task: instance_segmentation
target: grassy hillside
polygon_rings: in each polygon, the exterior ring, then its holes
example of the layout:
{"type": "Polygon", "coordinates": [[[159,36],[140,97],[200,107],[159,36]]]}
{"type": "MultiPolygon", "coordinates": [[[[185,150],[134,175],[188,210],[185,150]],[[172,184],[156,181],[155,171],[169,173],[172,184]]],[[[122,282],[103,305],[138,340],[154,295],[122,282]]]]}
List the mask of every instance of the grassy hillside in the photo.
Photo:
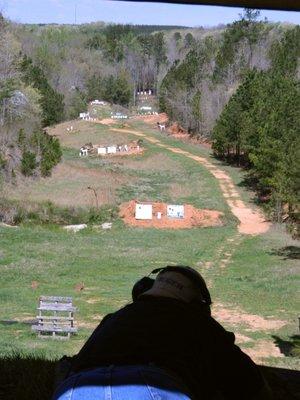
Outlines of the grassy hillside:
{"type": "MultiPolygon", "coordinates": [[[[113,132],[107,125],[80,123],[74,136],[67,134],[64,125],[57,126],[55,132],[59,136],[64,148],[63,163],[55,168],[64,168],[65,173],[38,182],[28,180],[22,187],[7,192],[7,196],[19,199],[23,196],[28,201],[42,201],[49,197],[56,205],[87,206],[94,200],[81,192],[90,184],[103,185],[103,190],[112,185],[112,202],[116,204],[131,199],[188,202],[196,206],[219,210],[225,213],[223,227],[168,230],[129,228],[120,219],[114,220],[112,230],[105,231],[91,226],[87,229],[76,234],[67,232],[57,226],[22,225],[16,228],[0,227],[1,243],[0,265],[2,281],[0,296],[2,306],[0,347],[2,357],[12,357],[16,354],[38,356],[51,360],[59,358],[64,354],[74,354],[104,315],[129,302],[132,283],[152,269],[171,263],[181,263],[195,266],[208,281],[214,301],[213,314],[230,329],[236,331],[238,343],[256,359],[265,364],[297,368],[297,358],[283,356],[275,343],[290,342],[291,356],[293,352],[293,337],[297,332],[297,283],[296,274],[298,242],[292,240],[276,225],[267,233],[256,237],[241,235],[236,231],[236,219],[232,216],[215,178],[202,166],[187,158],[145,141],[145,150],[143,154],[129,158],[123,157],[102,159],[96,158],[79,159],[77,145],[90,140],[106,143],[118,139],[125,141],[131,139],[130,135],[113,132]],[[30,330],[38,298],[40,294],[72,296],[79,310],[76,316],[79,333],[67,342],[40,341],[30,330]],[[78,284],[82,286],[82,290],[76,290],[78,284]],[[261,347],[265,347],[267,351],[261,353],[261,347]],[[230,319],[228,315],[237,316],[230,319]]],[[[164,137],[157,132],[139,122],[132,124],[136,131],[148,134],[164,143],[207,157],[207,150],[164,137]]],[[[241,181],[241,174],[227,166],[227,173],[232,174],[236,185],[241,181]]],[[[238,192],[246,199],[250,196],[239,187],[238,192]]]]}
{"type": "Polygon", "coordinates": [[[123,156],[103,158],[95,157],[79,158],[79,148],[84,144],[90,142],[94,144],[105,145],[116,143],[128,143],[132,140],[136,140],[136,136],[123,132],[114,132],[104,125],[85,122],[74,122],[75,133],[68,133],[65,128],[72,123],[58,125],[57,128],[51,128],[48,132],[59,137],[63,150],[62,162],[55,168],[50,178],[38,180],[20,180],[17,185],[6,185],[4,193],[7,199],[16,200],[25,207],[31,203],[51,201],[54,205],[64,207],[95,207],[95,199],[93,193],[88,189],[89,185],[97,189],[100,205],[108,204],[117,205],[131,199],[190,203],[200,208],[216,209],[225,213],[228,209],[222,197],[217,183],[211,177],[208,171],[194,162],[144,141],[143,145],[145,149],[143,154],[134,156],[123,156]]]}

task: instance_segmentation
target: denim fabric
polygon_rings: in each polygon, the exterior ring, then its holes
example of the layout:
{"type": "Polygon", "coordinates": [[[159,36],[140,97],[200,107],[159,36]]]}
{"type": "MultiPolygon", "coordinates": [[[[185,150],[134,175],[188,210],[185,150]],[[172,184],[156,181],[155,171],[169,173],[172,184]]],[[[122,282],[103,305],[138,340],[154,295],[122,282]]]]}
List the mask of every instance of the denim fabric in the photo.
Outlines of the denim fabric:
{"type": "Polygon", "coordinates": [[[178,379],[167,372],[154,366],[112,366],[108,367],[102,367],[84,371],[73,375],[63,382],[56,391],[52,400],[190,400],[187,390],[184,385],[178,382],[178,379]]]}

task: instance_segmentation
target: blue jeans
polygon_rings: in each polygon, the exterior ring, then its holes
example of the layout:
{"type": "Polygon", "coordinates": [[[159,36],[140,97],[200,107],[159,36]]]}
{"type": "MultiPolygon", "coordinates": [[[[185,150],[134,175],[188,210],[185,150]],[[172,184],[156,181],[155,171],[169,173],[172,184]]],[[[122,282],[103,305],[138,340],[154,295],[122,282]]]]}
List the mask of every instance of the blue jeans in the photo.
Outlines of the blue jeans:
{"type": "Polygon", "coordinates": [[[137,365],[135,366],[119,366],[101,367],[80,372],[72,375],[61,384],[56,391],[52,400],[190,400],[191,398],[187,393],[189,392],[182,383],[170,373],[162,369],[155,366],[145,365],[137,365]]]}

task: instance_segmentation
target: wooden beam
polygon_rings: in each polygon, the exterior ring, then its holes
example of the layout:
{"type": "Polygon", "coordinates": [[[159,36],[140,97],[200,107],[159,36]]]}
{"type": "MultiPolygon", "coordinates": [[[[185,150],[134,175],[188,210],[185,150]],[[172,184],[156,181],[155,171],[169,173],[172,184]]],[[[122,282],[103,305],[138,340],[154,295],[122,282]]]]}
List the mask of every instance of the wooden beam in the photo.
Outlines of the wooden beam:
{"type": "MultiPolygon", "coordinates": [[[[267,9],[279,10],[296,11],[300,11],[300,0],[206,0],[202,1],[192,0],[188,0],[184,1],[180,0],[162,0],[164,1],[156,0],[151,0],[151,2],[156,3],[168,3],[183,4],[206,5],[217,6],[240,7],[244,8],[267,9]]],[[[146,1],[150,1],[148,0],[140,0],[137,2],[146,1]]],[[[131,1],[138,1],[136,0],[128,0],[131,1]]]]}

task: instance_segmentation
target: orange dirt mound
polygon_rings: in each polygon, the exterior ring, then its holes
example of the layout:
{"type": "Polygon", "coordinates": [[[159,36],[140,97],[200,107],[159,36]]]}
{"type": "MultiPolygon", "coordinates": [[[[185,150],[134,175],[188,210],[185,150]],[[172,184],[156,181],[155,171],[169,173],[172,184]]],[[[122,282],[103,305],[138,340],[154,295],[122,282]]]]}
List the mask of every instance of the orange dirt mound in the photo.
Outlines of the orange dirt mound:
{"type": "Polygon", "coordinates": [[[162,124],[167,122],[168,120],[168,118],[167,114],[163,113],[160,113],[156,115],[141,115],[133,117],[133,119],[137,120],[141,120],[147,123],[154,123],[156,124],[158,122],[162,124]]]}
{"type": "Polygon", "coordinates": [[[169,127],[168,130],[171,134],[172,135],[180,137],[189,137],[188,132],[183,128],[182,128],[178,122],[174,122],[176,123],[172,123],[169,127]]]}
{"type": "Polygon", "coordinates": [[[205,147],[210,148],[211,148],[211,144],[208,139],[199,137],[193,137],[183,128],[182,128],[178,122],[174,122],[167,130],[167,131],[172,137],[185,141],[191,142],[195,144],[200,144],[205,147]]]}
{"type": "Polygon", "coordinates": [[[119,214],[126,224],[133,226],[140,227],[158,228],[179,229],[197,227],[222,226],[221,216],[224,214],[218,211],[208,210],[202,209],[202,210],[194,208],[192,205],[184,204],[184,218],[182,219],[171,218],[167,217],[167,206],[165,203],[155,202],[151,203],[153,207],[153,220],[135,220],[135,207],[138,202],[133,200],[129,202],[123,203],[120,207],[120,212],[119,214]],[[161,219],[156,218],[159,211],[161,214],[161,219]]]}

